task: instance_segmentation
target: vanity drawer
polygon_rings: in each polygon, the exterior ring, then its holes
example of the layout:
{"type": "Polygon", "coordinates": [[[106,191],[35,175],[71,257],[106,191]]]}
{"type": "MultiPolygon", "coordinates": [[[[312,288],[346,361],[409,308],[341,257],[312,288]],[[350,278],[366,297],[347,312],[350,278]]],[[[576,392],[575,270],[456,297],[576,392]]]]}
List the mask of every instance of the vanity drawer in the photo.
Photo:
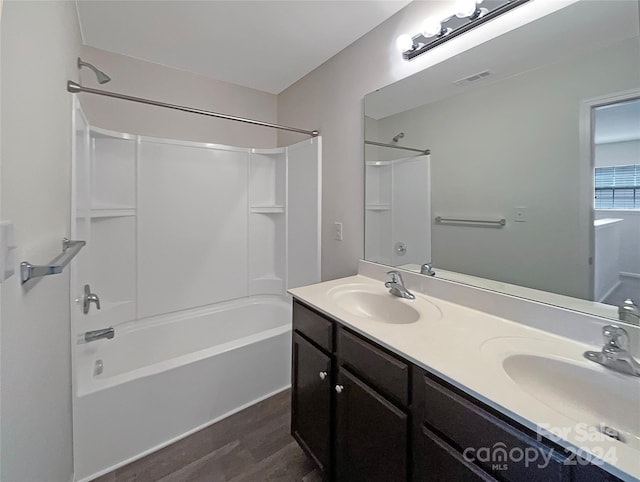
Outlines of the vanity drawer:
{"type": "Polygon", "coordinates": [[[460,482],[498,482],[493,477],[467,460],[456,450],[428,429],[422,425],[415,438],[414,459],[415,467],[414,478],[416,482],[447,482],[451,481],[460,482]]]}
{"type": "Polygon", "coordinates": [[[511,482],[527,481],[554,482],[567,482],[571,480],[571,466],[564,463],[567,458],[562,452],[550,448],[534,438],[522,432],[478,406],[426,376],[421,376],[422,381],[415,387],[422,392],[416,396],[420,401],[419,420],[436,431],[462,454],[466,454],[469,459],[498,478],[511,482]]]}
{"type": "Polygon", "coordinates": [[[338,356],[340,364],[348,368],[368,383],[405,406],[409,404],[409,364],[387,353],[356,335],[340,327],[338,333],[338,356]]]}
{"type": "Polygon", "coordinates": [[[301,304],[296,300],[294,300],[293,307],[293,328],[310,340],[328,352],[333,352],[333,327],[334,323],[301,304]]]}

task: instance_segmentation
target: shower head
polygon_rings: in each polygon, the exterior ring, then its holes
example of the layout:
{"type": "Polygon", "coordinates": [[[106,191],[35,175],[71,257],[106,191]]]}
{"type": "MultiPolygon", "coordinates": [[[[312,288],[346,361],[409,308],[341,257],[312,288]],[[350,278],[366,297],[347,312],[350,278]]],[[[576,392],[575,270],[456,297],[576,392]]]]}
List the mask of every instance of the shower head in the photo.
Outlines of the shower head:
{"type": "Polygon", "coordinates": [[[404,132],[400,132],[392,139],[394,143],[396,143],[402,138],[405,136],[404,132]]]}
{"type": "Polygon", "coordinates": [[[78,56],[77,62],[78,68],[87,67],[94,71],[94,72],[100,85],[108,82],[112,79],[106,74],[98,69],[93,65],[87,62],[82,61],[82,59],[78,56]]]}

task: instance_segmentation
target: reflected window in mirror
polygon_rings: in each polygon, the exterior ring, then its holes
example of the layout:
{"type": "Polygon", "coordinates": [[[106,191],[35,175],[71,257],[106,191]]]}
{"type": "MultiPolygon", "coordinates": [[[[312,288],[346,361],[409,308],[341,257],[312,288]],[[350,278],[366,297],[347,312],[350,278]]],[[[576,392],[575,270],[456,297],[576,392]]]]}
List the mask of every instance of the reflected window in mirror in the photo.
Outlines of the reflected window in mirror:
{"type": "Polygon", "coordinates": [[[595,209],[640,209],[640,164],[608,167],[595,167],[595,209]]]}

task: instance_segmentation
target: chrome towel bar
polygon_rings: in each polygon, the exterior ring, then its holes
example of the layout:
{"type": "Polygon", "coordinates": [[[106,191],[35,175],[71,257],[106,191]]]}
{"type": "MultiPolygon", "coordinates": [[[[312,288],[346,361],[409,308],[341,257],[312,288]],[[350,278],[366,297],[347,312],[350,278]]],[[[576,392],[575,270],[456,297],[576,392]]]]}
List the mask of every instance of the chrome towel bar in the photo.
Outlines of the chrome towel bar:
{"type": "Polygon", "coordinates": [[[502,218],[498,220],[489,220],[471,219],[449,218],[444,218],[440,216],[435,217],[435,222],[439,224],[442,223],[450,223],[471,224],[486,225],[497,226],[501,227],[506,225],[506,219],[502,218]]]}
{"type": "Polygon", "coordinates": [[[395,145],[395,144],[380,143],[375,141],[365,140],[364,143],[370,145],[381,147],[385,147],[389,148],[405,150],[411,151],[418,152],[424,155],[430,155],[430,149],[421,149],[409,147],[395,145]]]}
{"type": "Polygon", "coordinates": [[[33,265],[28,262],[24,261],[20,263],[21,281],[23,284],[32,279],[49,275],[62,273],[63,270],[69,263],[79,252],[86,244],[86,241],[76,240],[70,240],[64,237],[62,244],[62,253],[54,258],[48,265],[33,265]]]}

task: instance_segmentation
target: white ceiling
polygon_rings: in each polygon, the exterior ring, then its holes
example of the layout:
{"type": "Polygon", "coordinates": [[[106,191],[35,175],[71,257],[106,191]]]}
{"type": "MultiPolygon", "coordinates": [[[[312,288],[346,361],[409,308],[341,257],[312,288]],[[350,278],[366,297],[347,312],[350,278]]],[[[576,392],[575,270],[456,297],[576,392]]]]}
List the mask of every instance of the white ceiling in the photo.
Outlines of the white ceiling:
{"type": "Polygon", "coordinates": [[[279,93],[381,23],[410,2],[410,0],[266,0],[204,1],[182,0],[131,0],[125,1],[103,0],[77,0],[78,10],[84,44],[93,47],[189,71],[217,79],[275,94],[279,93]]]}

